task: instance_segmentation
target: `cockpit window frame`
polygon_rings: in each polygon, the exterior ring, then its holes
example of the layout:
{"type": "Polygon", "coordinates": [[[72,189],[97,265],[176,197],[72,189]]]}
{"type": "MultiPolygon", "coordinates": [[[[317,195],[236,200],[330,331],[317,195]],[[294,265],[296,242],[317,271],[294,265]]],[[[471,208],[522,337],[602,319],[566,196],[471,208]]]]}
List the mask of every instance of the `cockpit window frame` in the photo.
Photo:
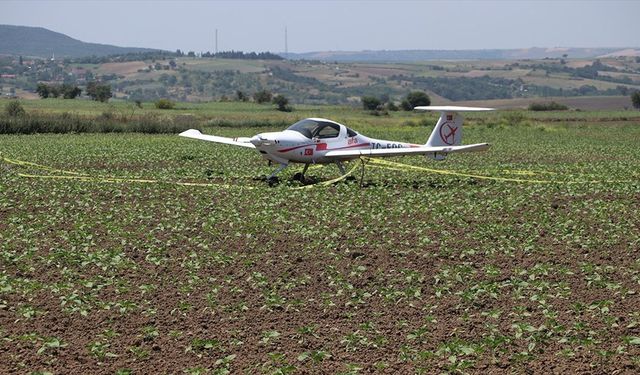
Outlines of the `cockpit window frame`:
{"type": "Polygon", "coordinates": [[[335,138],[339,137],[340,133],[340,127],[338,124],[327,122],[318,122],[318,126],[316,128],[313,133],[314,138],[323,139],[328,139],[335,138]],[[327,128],[331,129],[331,132],[326,134],[320,134],[327,128]]]}
{"type": "Polygon", "coordinates": [[[319,139],[330,139],[339,137],[341,133],[341,125],[333,122],[310,119],[304,119],[299,121],[287,128],[287,130],[295,131],[310,139],[318,138],[319,139]],[[325,135],[319,134],[322,130],[328,127],[336,131],[325,135]]]}

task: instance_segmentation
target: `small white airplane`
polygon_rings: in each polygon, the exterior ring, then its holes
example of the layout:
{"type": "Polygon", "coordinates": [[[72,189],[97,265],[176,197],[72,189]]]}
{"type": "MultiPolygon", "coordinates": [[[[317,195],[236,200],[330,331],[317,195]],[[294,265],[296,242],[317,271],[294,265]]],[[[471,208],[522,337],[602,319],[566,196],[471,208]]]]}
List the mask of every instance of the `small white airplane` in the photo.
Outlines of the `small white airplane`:
{"type": "Polygon", "coordinates": [[[304,181],[304,176],[310,164],[322,164],[335,163],[344,176],[345,170],[342,162],[359,158],[363,156],[374,157],[384,157],[410,155],[425,155],[435,160],[442,160],[450,153],[460,152],[483,151],[489,148],[489,143],[461,145],[463,118],[459,112],[491,111],[491,108],[448,106],[421,106],[413,108],[420,111],[440,111],[440,117],[425,145],[383,140],[367,137],[337,122],[320,118],[310,118],[304,119],[279,132],[260,133],[251,138],[247,137],[229,138],[202,134],[199,130],[191,129],[178,134],[185,137],[255,149],[266,159],[280,165],[267,179],[274,183],[277,174],[291,163],[300,163],[305,165],[301,174],[296,174],[295,178],[304,181]]]}

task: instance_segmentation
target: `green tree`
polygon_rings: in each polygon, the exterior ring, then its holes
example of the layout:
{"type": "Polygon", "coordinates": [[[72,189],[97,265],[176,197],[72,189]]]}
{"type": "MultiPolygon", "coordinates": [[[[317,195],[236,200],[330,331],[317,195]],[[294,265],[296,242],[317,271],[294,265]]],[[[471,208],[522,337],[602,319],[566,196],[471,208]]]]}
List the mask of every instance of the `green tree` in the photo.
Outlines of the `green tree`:
{"type": "Polygon", "coordinates": [[[25,111],[20,102],[16,100],[12,100],[6,105],[5,110],[6,115],[10,117],[16,117],[21,116],[25,114],[25,111]]]}
{"type": "Polygon", "coordinates": [[[640,91],[635,91],[631,96],[632,103],[635,109],[640,109],[640,91]]]}
{"type": "Polygon", "coordinates": [[[381,101],[377,98],[372,96],[363,96],[361,99],[363,106],[364,110],[375,110],[381,105],[381,101]]]}
{"type": "Polygon", "coordinates": [[[50,85],[49,88],[49,97],[56,98],[58,98],[62,93],[61,86],[57,85],[50,85]]]}
{"type": "Polygon", "coordinates": [[[50,93],[49,86],[43,83],[38,83],[37,85],[36,92],[41,98],[45,99],[49,97],[50,93]]]}
{"type": "Polygon", "coordinates": [[[272,98],[272,93],[266,90],[261,90],[253,94],[254,101],[261,104],[271,102],[272,98]]]}
{"type": "Polygon", "coordinates": [[[86,92],[93,100],[102,102],[106,102],[112,97],[111,86],[107,84],[102,84],[94,81],[89,83],[87,86],[86,92]]]}
{"type": "Polygon", "coordinates": [[[413,110],[414,107],[419,106],[429,106],[431,102],[429,96],[425,92],[419,91],[413,91],[408,94],[405,99],[401,102],[401,106],[403,110],[408,111],[413,110]]]}
{"type": "Polygon", "coordinates": [[[82,90],[78,87],[73,85],[67,84],[63,84],[61,89],[62,93],[64,99],[74,99],[81,94],[82,90]]]}
{"type": "Polygon", "coordinates": [[[274,97],[273,98],[272,102],[277,106],[277,110],[280,111],[287,112],[291,112],[292,108],[288,105],[289,103],[288,99],[284,96],[279,94],[274,97]]]}
{"type": "Polygon", "coordinates": [[[239,90],[236,90],[236,97],[237,101],[241,101],[244,102],[248,101],[248,97],[244,94],[245,93],[239,90]]]}

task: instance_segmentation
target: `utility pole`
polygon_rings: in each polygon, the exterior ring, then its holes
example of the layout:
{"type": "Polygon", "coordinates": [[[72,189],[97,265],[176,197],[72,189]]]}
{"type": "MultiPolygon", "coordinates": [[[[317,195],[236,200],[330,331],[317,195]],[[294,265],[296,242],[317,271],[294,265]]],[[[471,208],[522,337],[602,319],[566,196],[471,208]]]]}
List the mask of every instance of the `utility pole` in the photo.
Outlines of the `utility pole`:
{"type": "Polygon", "coordinates": [[[218,52],[218,29],[215,29],[215,54],[219,53],[218,52]]]}
{"type": "Polygon", "coordinates": [[[285,58],[288,58],[288,41],[287,28],[285,25],[285,58]]]}

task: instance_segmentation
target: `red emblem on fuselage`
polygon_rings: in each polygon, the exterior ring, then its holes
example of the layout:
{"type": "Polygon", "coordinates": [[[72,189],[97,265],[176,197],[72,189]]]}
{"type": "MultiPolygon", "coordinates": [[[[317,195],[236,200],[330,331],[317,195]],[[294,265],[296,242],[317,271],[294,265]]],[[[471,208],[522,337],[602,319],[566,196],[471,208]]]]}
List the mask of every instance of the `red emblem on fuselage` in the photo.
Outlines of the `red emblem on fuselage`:
{"type": "Polygon", "coordinates": [[[304,154],[305,156],[309,156],[313,155],[313,149],[309,148],[308,148],[304,150],[304,154]]]}

